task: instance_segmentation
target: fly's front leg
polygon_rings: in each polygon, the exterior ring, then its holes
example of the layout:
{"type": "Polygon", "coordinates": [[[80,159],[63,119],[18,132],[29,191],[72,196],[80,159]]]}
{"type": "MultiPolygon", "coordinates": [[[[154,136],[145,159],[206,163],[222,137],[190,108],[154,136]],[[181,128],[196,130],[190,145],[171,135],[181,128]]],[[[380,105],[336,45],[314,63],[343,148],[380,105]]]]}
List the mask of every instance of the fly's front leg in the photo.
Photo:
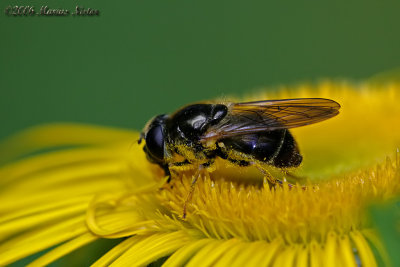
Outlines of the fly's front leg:
{"type": "Polygon", "coordinates": [[[169,179],[167,180],[168,184],[171,180],[172,173],[173,173],[175,177],[179,171],[179,167],[185,168],[187,166],[191,164],[188,160],[183,160],[185,161],[179,162],[170,163],[164,167],[164,170],[167,177],[169,174],[169,179]]]}
{"type": "Polygon", "coordinates": [[[182,218],[185,219],[186,219],[187,211],[187,205],[191,200],[195,187],[195,185],[198,179],[206,170],[206,168],[210,167],[213,163],[215,161],[210,161],[199,165],[198,168],[195,173],[192,177],[191,185],[183,206],[182,218]]]}
{"type": "Polygon", "coordinates": [[[192,179],[189,191],[186,197],[183,207],[182,218],[185,219],[186,219],[187,211],[187,205],[188,203],[191,199],[194,191],[195,185],[198,179],[201,174],[202,169],[203,169],[202,165],[200,165],[198,170],[197,170],[195,174],[192,178],[192,179]]]}

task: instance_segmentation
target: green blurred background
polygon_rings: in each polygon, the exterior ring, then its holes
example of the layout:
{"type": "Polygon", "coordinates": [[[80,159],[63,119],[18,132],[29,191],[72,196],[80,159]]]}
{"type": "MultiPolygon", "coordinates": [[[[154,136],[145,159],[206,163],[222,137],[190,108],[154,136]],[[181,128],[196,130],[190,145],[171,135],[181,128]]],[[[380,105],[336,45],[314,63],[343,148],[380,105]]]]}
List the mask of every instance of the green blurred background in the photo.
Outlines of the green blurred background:
{"type": "Polygon", "coordinates": [[[144,123],[155,114],[172,111],[185,103],[234,94],[239,95],[262,87],[318,80],[322,78],[345,78],[360,80],[382,71],[399,67],[400,51],[400,1],[359,0],[355,1],[268,1],[209,1],[166,0],[118,1],[83,0],[77,1],[51,0],[34,1],[30,0],[2,0],[0,6],[0,56],[0,121],[0,138],[27,127],[45,122],[62,121],[82,122],[141,129],[144,123]],[[73,10],[76,5],[100,10],[100,17],[7,17],[3,10],[9,5],[32,5],[38,10],[42,5],[73,10]]]}

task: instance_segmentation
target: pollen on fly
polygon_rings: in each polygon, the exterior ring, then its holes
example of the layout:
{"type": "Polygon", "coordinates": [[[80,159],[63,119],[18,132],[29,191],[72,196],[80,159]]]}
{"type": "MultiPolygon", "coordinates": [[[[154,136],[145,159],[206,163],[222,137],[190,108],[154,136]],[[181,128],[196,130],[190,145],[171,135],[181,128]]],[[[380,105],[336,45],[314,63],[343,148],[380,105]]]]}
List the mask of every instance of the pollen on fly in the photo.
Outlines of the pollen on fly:
{"type": "Polygon", "coordinates": [[[280,180],[271,175],[268,170],[271,166],[281,169],[300,166],[302,159],[298,146],[289,129],[316,123],[334,117],[339,113],[340,105],[333,100],[320,98],[300,98],[296,99],[269,100],[238,103],[199,103],[186,106],[180,109],[171,115],[164,114],[156,116],[147,123],[138,142],[145,140],[144,150],[149,161],[159,165],[171,179],[171,170],[191,168],[196,170],[184,205],[182,218],[186,218],[186,205],[192,195],[196,181],[203,171],[214,171],[216,159],[226,160],[237,166],[255,166],[268,181],[271,185],[282,184],[280,180]]]}

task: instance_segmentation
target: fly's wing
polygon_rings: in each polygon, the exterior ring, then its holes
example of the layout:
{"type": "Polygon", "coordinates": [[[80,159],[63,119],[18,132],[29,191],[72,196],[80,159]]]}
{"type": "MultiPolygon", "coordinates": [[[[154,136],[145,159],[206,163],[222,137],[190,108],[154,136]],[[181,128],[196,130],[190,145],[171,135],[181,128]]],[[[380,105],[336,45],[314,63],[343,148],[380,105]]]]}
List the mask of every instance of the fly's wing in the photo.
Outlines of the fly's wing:
{"type": "Polygon", "coordinates": [[[202,142],[212,139],[217,139],[225,137],[241,135],[265,131],[293,128],[316,123],[330,118],[336,116],[339,112],[340,105],[333,100],[320,98],[301,98],[297,99],[293,99],[271,100],[228,104],[228,114],[218,124],[211,126],[201,138],[202,142]]]}

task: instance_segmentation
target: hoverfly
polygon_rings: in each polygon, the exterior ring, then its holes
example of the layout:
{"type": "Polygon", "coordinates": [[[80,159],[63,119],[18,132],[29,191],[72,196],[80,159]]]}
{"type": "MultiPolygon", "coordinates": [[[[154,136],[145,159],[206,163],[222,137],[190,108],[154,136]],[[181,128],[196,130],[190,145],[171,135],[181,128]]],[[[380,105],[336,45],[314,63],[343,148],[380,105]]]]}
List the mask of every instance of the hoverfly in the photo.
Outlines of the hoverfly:
{"type": "Polygon", "coordinates": [[[139,141],[145,140],[144,150],[149,161],[162,167],[167,175],[171,175],[169,171],[175,167],[190,166],[198,169],[192,181],[192,187],[184,206],[183,218],[186,214],[186,203],[190,198],[196,181],[200,171],[211,167],[217,157],[227,160],[239,166],[255,165],[266,177],[273,184],[280,182],[268,175],[267,166],[273,166],[279,168],[297,167],[303,161],[298,146],[289,129],[319,122],[335,116],[339,113],[340,104],[332,100],[320,98],[299,98],[236,103],[201,103],[188,105],[180,109],[171,115],[158,115],[149,121],[141,134],[139,141]]]}

